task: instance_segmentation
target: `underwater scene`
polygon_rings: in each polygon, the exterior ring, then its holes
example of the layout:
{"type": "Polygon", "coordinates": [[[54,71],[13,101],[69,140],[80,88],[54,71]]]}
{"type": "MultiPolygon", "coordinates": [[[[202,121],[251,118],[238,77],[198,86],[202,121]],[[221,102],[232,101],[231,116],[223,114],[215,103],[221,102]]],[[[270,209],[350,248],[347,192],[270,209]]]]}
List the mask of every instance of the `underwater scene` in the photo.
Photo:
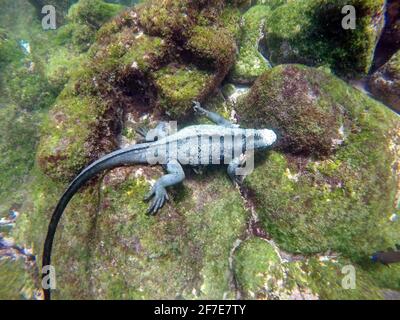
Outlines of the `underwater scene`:
{"type": "Polygon", "coordinates": [[[0,300],[400,300],[400,0],[391,0],[0,0],[0,300]]]}

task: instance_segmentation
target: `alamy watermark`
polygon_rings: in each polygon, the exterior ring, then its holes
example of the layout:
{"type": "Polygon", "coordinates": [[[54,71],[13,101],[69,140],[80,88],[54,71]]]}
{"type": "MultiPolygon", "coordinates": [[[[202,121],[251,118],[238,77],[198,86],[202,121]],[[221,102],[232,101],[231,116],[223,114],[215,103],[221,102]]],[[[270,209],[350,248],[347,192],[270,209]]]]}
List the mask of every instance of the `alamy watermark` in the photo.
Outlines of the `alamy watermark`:
{"type": "Polygon", "coordinates": [[[342,20],[342,28],[346,30],[355,30],[356,28],[356,21],[357,17],[356,14],[356,10],[354,6],[350,5],[347,5],[343,7],[341,12],[346,15],[342,20]]]}
{"type": "Polygon", "coordinates": [[[356,270],[354,266],[352,265],[347,265],[342,268],[341,273],[346,276],[343,276],[341,284],[343,289],[348,290],[355,290],[356,288],[356,270]]]}
{"type": "MultiPolygon", "coordinates": [[[[56,13],[56,8],[52,5],[46,5],[42,8],[41,12],[44,16],[42,19],[42,26],[44,30],[54,30],[57,28],[56,13]]],[[[342,20],[342,28],[346,30],[356,30],[356,19],[357,21],[356,8],[352,5],[346,5],[342,8],[341,13],[345,15],[342,20]]]]}
{"type": "Polygon", "coordinates": [[[42,19],[42,26],[43,30],[55,30],[57,27],[56,14],[56,10],[54,6],[52,5],[46,5],[42,8],[41,13],[45,15],[42,19]]]}
{"type": "Polygon", "coordinates": [[[55,290],[56,288],[56,272],[54,266],[49,265],[47,266],[43,266],[42,271],[42,276],[43,274],[42,281],[42,288],[45,290],[55,290]]]}

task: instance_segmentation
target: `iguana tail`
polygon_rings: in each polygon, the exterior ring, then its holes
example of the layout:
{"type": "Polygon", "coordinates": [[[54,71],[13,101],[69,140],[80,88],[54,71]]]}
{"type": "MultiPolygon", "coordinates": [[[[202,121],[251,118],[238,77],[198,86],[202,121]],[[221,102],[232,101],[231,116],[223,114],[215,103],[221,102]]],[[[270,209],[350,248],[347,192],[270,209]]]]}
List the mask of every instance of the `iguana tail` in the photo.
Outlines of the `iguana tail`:
{"type": "MultiPolygon", "coordinates": [[[[74,179],[65,192],[58,203],[53,213],[49,226],[44,246],[42,262],[42,267],[49,266],[51,265],[51,255],[54,238],[58,224],[67,205],[77,191],[92,178],[103,171],[119,167],[136,164],[146,163],[146,150],[150,144],[144,144],[136,145],[130,148],[118,150],[105,156],[92,164],[85,169],[74,179]]],[[[44,288],[44,294],[45,300],[51,300],[51,293],[50,288],[44,288]]],[[[43,279],[47,274],[43,274],[43,279]]]]}

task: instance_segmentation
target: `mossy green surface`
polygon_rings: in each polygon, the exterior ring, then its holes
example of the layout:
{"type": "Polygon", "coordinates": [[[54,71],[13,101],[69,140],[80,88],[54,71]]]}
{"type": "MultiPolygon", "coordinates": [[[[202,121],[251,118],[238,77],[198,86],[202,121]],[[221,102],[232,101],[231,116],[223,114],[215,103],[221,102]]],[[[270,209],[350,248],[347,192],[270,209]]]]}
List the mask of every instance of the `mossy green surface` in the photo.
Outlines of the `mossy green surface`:
{"type": "Polygon", "coordinates": [[[266,291],[273,291],[277,281],[282,280],[284,276],[280,258],[277,253],[275,248],[266,241],[259,238],[250,238],[241,244],[235,253],[234,264],[235,274],[236,280],[244,299],[261,297],[262,293],[266,291]]]}
{"type": "Polygon", "coordinates": [[[198,58],[203,61],[203,65],[205,64],[218,69],[223,69],[223,66],[231,66],[234,61],[234,56],[236,48],[234,44],[234,39],[229,31],[223,28],[206,27],[198,26],[193,28],[191,36],[187,43],[187,48],[198,58]]]}
{"type": "Polygon", "coordinates": [[[0,28],[0,71],[9,63],[16,60],[21,59],[23,55],[22,51],[19,47],[17,42],[14,38],[10,38],[7,33],[6,30],[0,28]]]}
{"type": "Polygon", "coordinates": [[[27,110],[33,110],[44,109],[50,106],[54,102],[58,92],[55,87],[53,87],[43,75],[42,70],[38,70],[33,62],[26,59],[23,63],[19,62],[14,65],[9,65],[5,72],[3,81],[5,84],[5,90],[7,95],[21,108],[27,110]]]}
{"type": "MultiPolygon", "coordinates": [[[[234,298],[235,294],[233,286],[229,260],[235,241],[244,234],[248,217],[241,198],[223,171],[212,171],[201,177],[193,177],[177,188],[170,190],[172,201],[163,209],[163,213],[152,218],[145,215],[147,204],[142,201],[152,182],[162,174],[161,169],[132,167],[113,170],[97,183],[85,189],[73,199],[65,214],[57,233],[52,261],[57,271],[57,289],[52,297],[62,299],[153,299],[198,298],[211,299],[234,298]]],[[[46,176],[39,174],[32,190],[32,197],[28,206],[32,213],[31,217],[23,217],[14,234],[20,243],[28,243],[39,252],[43,242],[43,234],[53,206],[63,185],[52,183],[46,176]]]]}
{"type": "MultiPolygon", "coordinates": [[[[57,274],[56,299],[233,299],[237,297],[236,284],[243,297],[293,299],[299,291],[305,298],[340,299],[382,298],[380,288],[398,290],[399,268],[363,265],[370,254],[398,243],[399,225],[389,220],[392,213],[400,213],[395,204],[399,187],[395,170],[399,157],[398,120],[381,105],[332,76],[319,70],[296,66],[289,70],[285,66],[272,69],[268,80],[255,87],[254,92],[264,86],[269,89],[249,96],[254,103],[239,111],[243,125],[271,127],[274,114],[277,132],[284,128],[294,140],[284,149],[287,154],[272,152],[265,158],[258,160],[256,171],[246,179],[245,187],[253,191],[256,214],[280,248],[293,252],[309,253],[314,256],[299,262],[281,263],[274,249],[266,240],[250,237],[233,253],[238,241],[247,237],[250,214],[238,190],[232,187],[224,169],[212,170],[201,177],[188,175],[183,185],[169,190],[172,200],[154,219],[145,216],[147,205],[141,201],[153,182],[163,174],[161,169],[145,167],[122,168],[111,171],[81,190],[71,202],[57,231],[53,259],[57,274]],[[356,291],[341,288],[342,266],[354,263],[358,275],[356,291]],[[316,255],[331,249],[346,257],[338,261],[321,262],[316,255]],[[304,156],[303,151],[320,159],[304,156]]],[[[62,92],[42,126],[42,137],[37,156],[37,167],[31,172],[35,155],[36,125],[42,120],[39,113],[32,118],[12,102],[1,106],[4,134],[0,139],[0,150],[6,150],[7,157],[0,162],[6,173],[0,178],[5,187],[0,193],[1,211],[10,209],[6,201],[24,202],[16,228],[12,233],[18,244],[33,249],[39,262],[50,215],[70,179],[89,162],[116,148],[114,122],[119,116],[115,109],[135,108],[134,96],[143,97],[150,117],[158,117],[156,107],[181,119],[191,107],[191,101],[200,98],[210,102],[209,108],[229,117],[231,109],[220,96],[210,100],[210,94],[224,78],[233,58],[230,54],[237,36],[240,13],[236,7],[205,6],[199,11],[186,9],[204,5],[205,1],[175,1],[153,2],[153,14],[158,5],[175,2],[173,7],[165,6],[166,14],[145,19],[144,30],[136,27],[141,10],[128,11],[103,26],[97,34],[95,43],[88,52],[81,55],[95,39],[78,33],[60,32],[54,41],[60,46],[38,62],[36,70],[62,92]],[[9,198],[10,193],[21,190],[21,184],[29,193],[27,197],[9,198]],[[213,30],[228,46],[213,46],[218,39],[213,30]],[[179,6],[177,21],[172,15],[179,6]]],[[[2,295],[13,298],[31,297],[19,293],[30,281],[20,266],[0,266],[0,274],[14,280],[2,295]]],[[[20,81],[22,89],[31,88],[40,91],[46,86],[30,86],[28,81],[20,81]]],[[[36,49],[41,53],[46,51],[44,46],[36,49]]],[[[49,101],[39,107],[45,111],[49,101]]],[[[21,71],[21,78],[30,78],[21,71]]],[[[34,99],[36,94],[25,95],[34,99]]]]}
{"type": "Polygon", "coordinates": [[[287,3],[289,1],[287,0],[256,0],[255,3],[257,5],[265,5],[269,7],[273,10],[282,5],[287,3]]]}
{"type": "Polygon", "coordinates": [[[94,42],[96,31],[106,22],[123,10],[123,5],[108,3],[102,0],[81,0],[69,8],[67,18],[67,24],[61,27],[61,31],[58,33],[66,34],[71,38],[74,45],[82,50],[88,49],[90,45],[94,42]]]}
{"type": "Polygon", "coordinates": [[[28,179],[28,175],[34,163],[35,157],[35,149],[38,136],[37,124],[41,119],[39,114],[33,114],[21,110],[16,106],[12,104],[0,102],[0,151],[2,155],[0,158],[0,211],[5,211],[14,203],[20,203],[23,199],[21,193],[25,188],[28,179]]]}
{"type": "MultiPolygon", "coordinates": [[[[319,85],[315,87],[317,94],[313,99],[323,102],[325,108],[331,105],[341,106],[342,110],[338,113],[332,109],[328,114],[332,113],[343,118],[343,141],[334,153],[322,160],[298,156],[285,155],[273,152],[256,167],[255,172],[246,179],[246,185],[255,192],[258,211],[266,229],[283,249],[293,252],[312,253],[334,250],[355,260],[367,257],[376,251],[391,247],[400,240],[398,236],[400,225],[390,221],[390,216],[398,210],[398,172],[395,168],[399,161],[399,119],[395,114],[374,100],[347,85],[336,77],[316,69],[292,66],[282,66],[270,72],[284,72],[295,67],[301,74],[313,74],[309,81],[318,81],[319,85]]],[[[241,114],[245,120],[258,119],[258,126],[273,127],[274,108],[279,108],[296,95],[298,91],[292,91],[288,85],[277,82],[261,87],[257,85],[244,101],[251,102],[256,94],[260,104],[251,105],[255,113],[241,114]],[[275,99],[274,83],[290,90],[290,95],[279,94],[279,105],[274,103],[275,99]]],[[[285,130],[290,130],[291,121],[288,121],[285,130]]],[[[294,103],[293,110],[303,107],[294,103]]],[[[311,120],[308,125],[314,125],[311,120]]]]}
{"type": "Polygon", "coordinates": [[[107,107],[103,101],[99,98],[94,96],[90,97],[78,97],[60,97],[44,122],[42,126],[42,136],[38,151],[38,156],[39,164],[46,173],[55,178],[64,177],[64,179],[72,178],[73,173],[79,171],[91,157],[85,143],[91,135],[90,129],[95,127],[107,107]]]}
{"type": "Polygon", "coordinates": [[[273,64],[290,63],[303,63],[309,65],[329,65],[339,75],[353,77],[361,77],[367,75],[371,66],[375,47],[383,21],[383,0],[376,1],[372,0],[340,0],[335,2],[324,0],[302,0],[298,1],[290,1],[274,10],[265,25],[266,39],[266,44],[270,54],[269,58],[273,64]],[[345,5],[352,5],[356,8],[357,16],[356,29],[345,30],[342,26],[342,20],[346,16],[340,12],[345,5]]]}
{"type": "MultiPolygon", "coordinates": [[[[87,163],[116,148],[116,137],[118,133],[118,116],[126,109],[131,108],[139,104],[146,105],[149,111],[155,110],[174,117],[186,117],[193,100],[202,100],[222,82],[234,60],[235,41],[233,36],[228,29],[222,26],[215,29],[209,26],[211,16],[215,16],[218,20],[223,8],[213,4],[203,3],[199,5],[190,1],[175,2],[171,0],[166,3],[152,2],[146,3],[126,11],[104,25],[97,34],[96,41],[85,55],[75,55],[74,51],[79,50],[72,43],[71,54],[77,58],[71,60],[69,66],[62,71],[57,61],[58,54],[53,57],[54,64],[48,67],[49,74],[64,74],[70,79],[53,108],[52,115],[43,127],[43,137],[39,148],[38,161],[41,168],[52,177],[58,179],[65,179],[74,175],[87,163]],[[195,19],[201,16],[208,24],[201,26],[191,25],[191,29],[176,28],[168,22],[177,14],[180,18],[188,8],[192,8],[186,13],[195,19]],[[166,11],[169,21],[160,21],[163,15],[151,16],[151,21],[146,20],[152,10],[166,11]],[[170,31],[155,32],[153,28],[165,28],[170,31]],[[178,41],[172,34],[182,35],[178,41]],[[184,50],[186,54],[178,54],[179,50],[184,50]],[[75,132],[73,138],[71,132],[75,132]]],[[[70,9],[71,22],[64,27],[90,21],[90,16],[84,19],[74,12],[78,9],[74,6],[70,9]]],[[[71,35],[67,32],[59,31],[57,41],[70,44],[71,35]]],[[[80,2],[76,6],[85,4],[80,2]]]]}
{"type": "Polygon", "coordinates": [[[26,267],[23,259],[12,260],[7,258],[2,258],[0,261],[0,281],[2,285],[0,287],[0,300],[21,300],[32,299],[34,295],[34,291],[35,285],[32,277],[29,273],[26,267]]]}
{"type": "Polygon", "coordinates": [[[259,51],[260,40],[263,38],[263,29],[268,17],[271,13],[270,7],[263,5],[257,5],[252,7],[243,15],[242,22],[242,35],[240,44],[239,55],[232,71],[231,77],[233,82],[242,83],[242,84],[251,83],[272,66],[270,64],[266,59],[259,51]]]}
{"type": "Polygon", "coordinates": [[[300,292],[306,289],[322,300],[378,300],[383,299],[383,294],[380,288],[371,276],[358,265],[344,259],[327,259],[309,258],[308,260],[293,262],[286,264],[286,268],[288,276],[288,283],[296,284],[300,288],[300,292]],[[345,277],[350,275],[349,271],[354,271],[354,282],[345,277]],[[354,283],[354,287],[350,286],[354,283]]]}
{"type": "MultiPolygon", "coordinates": [[[[246,125],[258,128],[269,128],[274,130],[279,136],[277,147],[294,154],[301,154],[319,156],[325,156],[331,154],[338,145],[334,143],[343,138],[340,129],[344,122],[340,104],[329,90],[321,90],[320,84],[333,87],[337,84],[344,88],[348,87],[337,81],[333,83],[335,78],[317,70],[298,65],[280,65],[266,72],[257,80],[246,97],[239,102],[237,110],[246,125]]],[[[347,103],[344,97],[340,97],[343,104],[347,103]]]]}
{"type": "Polygon", "coordinates": [[[163,58],[166,46],[164,40],[160,38],[156,37],[150,37],[145,35],[141,35],[137,40],[135,46],[130,49],[124,56],[122,60],[122,64],[129,65],[133,68],[137,68],[143,72],[147,72],[151,70],[152,66],[152,61],[163,58]]]}
{"type": "Polygon", "coordinates": [[[240,40],[241,34],[241,30],[240,23],[242,15],[240,10],[238,7],[232,6],[226,6],[222,12],[220,16],[220,22],[221,26],[227,29],[230,33],[236,40],[238,43],[240,40]]]}
{"type": "Polygon", "coordinates": [[[297,261],[282,261],[278,253],[277,248],[267,241],[259,238],[249,238],[243,242],[235,252],[234,264],[235,277],[243,299],[293,299],[299,300],[307,299],[338,300],[383,299],[383,294],[378,283],[369,271],[351,261],[342,258],[324,257],[304,257],[297,261]],[[354,282],[349,277],[349,271],[354,271],[354,282]]]}
{"type": "Polygon", "coordinates": [[[387,266],[380,264],[369,263],[368,265],[364,266],[364,268],[379,286],[382,288],[400,291],[400,265],[396,264],[391,265],[387,266]]]}
{"type": "Polygon", "coordinates": [[[170,65],[156,72],[154,76],[156,85],[160,96],[160,103],[162,108],[167,111],[173,116],[180,115],[184,113],[187,109],[191,107],[191,103],[195,97],[200,97],[203,93],[206,87],[207,81],[211,80],[211,74],[205,70],[201,70],[193,66],[176,66],[170,65]]]}

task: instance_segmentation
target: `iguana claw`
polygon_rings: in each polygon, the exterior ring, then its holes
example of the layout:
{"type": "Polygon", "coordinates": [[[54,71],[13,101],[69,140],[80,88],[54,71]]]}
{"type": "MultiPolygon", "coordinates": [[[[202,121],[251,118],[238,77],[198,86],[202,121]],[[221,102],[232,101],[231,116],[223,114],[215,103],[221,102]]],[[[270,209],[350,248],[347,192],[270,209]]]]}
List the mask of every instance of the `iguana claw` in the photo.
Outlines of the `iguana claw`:
{"type": "Polygon", "coordinates": [[[145,201],[149,201],[153,196],[154,198],[152,202],[147,211],[147,215],[154,215],[164,206],[165,202],[169,200],[169,197],[167,192],[165,188],[152,188],[152,190],[146,195],[144,199],[145,201]]]}
{"type": "Polygon", "coordinates": [[[202,108],[200,102],[196,101],[193,101],[193,108],[195,112],[200,114],[203,115],[206,113],[206,110],[202,108]]]}

